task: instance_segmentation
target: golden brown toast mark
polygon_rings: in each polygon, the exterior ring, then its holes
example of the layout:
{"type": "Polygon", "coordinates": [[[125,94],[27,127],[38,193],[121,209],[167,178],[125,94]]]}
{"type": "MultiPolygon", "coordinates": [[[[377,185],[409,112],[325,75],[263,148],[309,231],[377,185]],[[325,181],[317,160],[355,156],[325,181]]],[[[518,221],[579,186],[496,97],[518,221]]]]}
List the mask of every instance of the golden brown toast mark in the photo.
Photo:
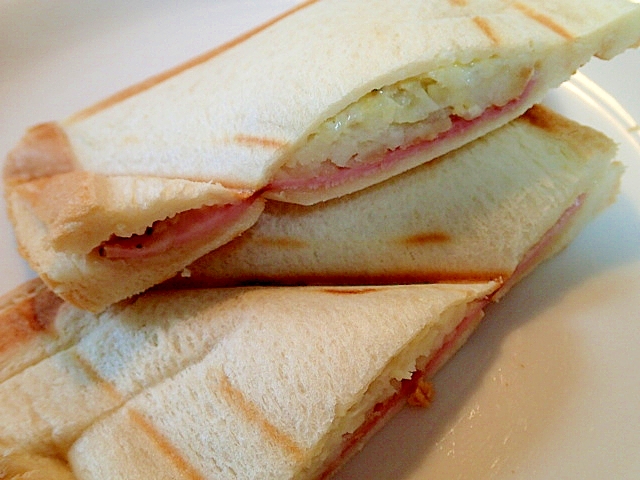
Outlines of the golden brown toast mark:
{"type": "Polygon", "coordinates": [[[454,6],[467,6],[468,3],[467,0],[448,0],[451,5],[454,6]]]}
{"type": "Polygon", "coordinates": [[[566,118],[561,116],[543,105],[535,105],[528,110],[518,121],[526,121],[533,126],[542,130],[571,144],[572,148],[577,149],[585,157],[590,157],[594,151],[609,151],[613,146],[609,138],[587,127],[577,128],[575,124],[566,118]]]}
{"type": "Polygon", "coordinates": [[[7,306],[0,310],[0,353],[11,350],[11,348],[25,342],[40,333],[49,331],[54,322],[59,309],[64,302],[36,279],[28,283],[30,288],[34,288],[30,295],[7,306]]]}
{"type": "Polygon", "coordinates": [[[561,25],[557,23],[551,18],[537,11],[530,7],[519,2],[513,4],[515,8],[531,19],[544,26],[564,38],[568,40],[574,39],[574,36],[561,25]]]}
{"type": "Polygon", "coordinates": [[[92,214],[98,204],[95,174],[79,170],[48,177],[35,179],[28,183],[17,186],[15,190],[30,206],[34,215],[47,226],[49,230],[48,235],[54,240],[65,234],[68,224],[81,219],[92,214]]]}
{"type": "Polygon", "coordinates": [[[29,181],[35,178],[45,177],[69,172],[75,169],[76,160],[68,138],[66,134],[59,125],[53,122],[49,122],[31,127],[17,145],[8,153],[3,172],[6,184],[14,184],[29,181]]]}
{"type": "Polygon", "coordinates": [[[112,383],[102,378],[98,372],[94,369],[93,365],[77,352],[74,352],[74,358],[82,369],[87,377],[102,388],[113,400],[121,404],[125,401],[124,397],[116,388],[112,383]]]}
{"type": "Polygon", "coordinates": [[[424,245],[438,243],[446,243],[451,241],[451,236],[443,232],[426,232],[399,238],[396,243],[399,243],[409,245],[424,245]]]}
{"type": "Polygon", "coordinates": [[[527,121],[530,125],[550,133],[561,131],[571,124],[555,114],[546,107],[539,105],[534,105],[523,114],[522,119],[523,121],[527,121]]]}
{"type": "Polygon", "coordinates": [[[229,379],[226,375],[222,375],[221,384],[221,391],[230,405],[238,409],[244,416],[246,420],[258,426],[265,435],[276,444],[280,445],[282,449],[298,461],[302,461],[304,454],[303,449],[288,435],[280,430],[270,422],[259,408],[244,396],[243,392],[232,386],[229,379]]]}
{"type": "Polygon", "coordinates": [[[204,480],[205,478],[180,454],[175,446],[166,438],[140,413],[133,409],[129,409],[128,413],[131,420],[158,448],[177,468],[182,474],[182,478],[196,480],[204,480]]]}
{"type": "Polygon", "coordinates": [[[487,20],[481,17],[474,17],[472,20],[474,23],[480,30],[490,41],[493,45],[497,45],[501,44],[499,35],[496,33],[487,20]]]}
{"type": "Polygon", "coordinates": [[[287,142],[276,139],[265,137],[252,136],[252,135],[238,134],[234,136],[233,141],[238,144],[244,146],[252,148],[258,147],[260,148],[267,149],[276,150],[283,147],[287,145],[287,142]]]}
{"type": "Polygon", "coordinates": [[[205,62],[219,55],[250,38],[288,16],[317,2],[319,0],[308,0],[298,5],[297,5],[257,27],[211,50],[193,58],[184,63],[123,90],[69,117],[68,122],[77,122],[91,116],[100,111],[108,108],[129,98],[153,87],[158,84],[187,70],[205,62]]]}

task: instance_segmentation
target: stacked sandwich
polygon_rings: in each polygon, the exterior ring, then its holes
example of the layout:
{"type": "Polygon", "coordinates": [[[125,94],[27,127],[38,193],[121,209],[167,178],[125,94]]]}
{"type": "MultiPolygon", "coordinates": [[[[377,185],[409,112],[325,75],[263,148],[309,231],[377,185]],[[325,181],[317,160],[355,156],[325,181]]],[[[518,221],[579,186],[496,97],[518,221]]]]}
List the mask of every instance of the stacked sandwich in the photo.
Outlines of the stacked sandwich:
{"type": "Polygon", "coordinates": [[[242,37],[62,120],[34,126],[8,155],[4,170],[5,195],[20,252],[40,277],[0,298],[0,478],[237,478],[310,479],[330,477],[404,404],[428,405],[432,399],[431,376],[460,348],[484,316],[484,310],[531,270],[566,246],[587,222],[614,200],[622,170],[610,138],[536,104],[594,55],[605,59],[640,43],[640,6],[627,0],[560,0],[372,1],[323,0],[307,2],[242,37]]]}

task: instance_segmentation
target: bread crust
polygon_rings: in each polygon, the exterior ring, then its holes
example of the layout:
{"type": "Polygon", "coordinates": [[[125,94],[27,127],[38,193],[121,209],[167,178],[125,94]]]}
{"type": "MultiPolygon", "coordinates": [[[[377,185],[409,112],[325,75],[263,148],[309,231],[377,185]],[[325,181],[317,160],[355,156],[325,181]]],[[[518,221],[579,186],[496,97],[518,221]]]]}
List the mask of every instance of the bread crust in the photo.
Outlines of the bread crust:
{"type": "Polygon", "coordinates": [[[595,156],[600,155],[604,152],[611,152],[612,155],[615,150],[615,146],[611,139],[605,135],[589,127],[582,125],[559,114],[544,105],[536,105],[523,114],[518,121],[525,121],[540,130],[568,145],[570,149],[577,153],[577,158],[582,157],[586,160],[595,156]]]}
{"type": "Polygon", "coordinates": [[[41,333],[50,331],[63,301],[46,288],[43,282],[39,279],[33,279],[20,286],[16,289],[0,297],[0,357],[8,357],[22,344],[27,343],[30,338],[41,333]]]}
{"type": "Polygon", "coordinates": [[[56,322],[64,302],[47,288],[41,279],[36,278],[27,282],[2,296],[0,300],[0,383],[6,380],[41,359],[47,350],[55,349],[57,344],[63,345],[66,341],[56,322]]]}
{"type": "Polygon", "coordinates": [[[3,170],[5,185],[10,186],[44,177],[48,177],[69,172],[76,168],[76,159],[67,135],[64,130],[58,123],[50,122],[37,125],[28,130],[16,147],[9,152],[3,170]]]}
{"type": "Polygon", "coordinates": [[[217,47],[212,49],[168,70],[129,87],[101,101],[70,116],[67,121],[73,123],[96,114],[101,111],[153,87],[158,84],[187,70],[193,67],[208,61],[220,55],[226,51],[256,35],[281,20],[319,1],[320,0],[307,0],[274,17],[268,21],[217,47]]]}

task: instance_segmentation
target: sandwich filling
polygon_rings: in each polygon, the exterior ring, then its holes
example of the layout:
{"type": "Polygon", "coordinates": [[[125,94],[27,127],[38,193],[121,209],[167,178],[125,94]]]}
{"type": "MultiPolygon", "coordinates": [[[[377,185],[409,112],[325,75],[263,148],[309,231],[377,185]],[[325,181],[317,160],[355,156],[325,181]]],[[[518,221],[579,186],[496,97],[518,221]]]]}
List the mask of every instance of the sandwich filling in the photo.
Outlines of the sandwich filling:
{"type": "Polygon", "coordinates": [[[384,423],[407,404],[415,406],[426,407],[431,403],[434,393],[432,386],[428,381],[445,362],[453,355],[484,317],[484,309],[491,299],[485,298],[468,305],[466,314],[462,320],[449,334],[445,336],[440,346],[428,357],[420,356],[416,363],[416,369],[409,378],[391,381],[394,392],[384,400],[376,403],[374,407],[366,413],[366,417],[361,425],[351,433],[347,433],[342,436],[342,445],[337,456],[326,464],[326,468],[318,478],[326,479],[332,476],[338,468],[346,462],[368,438],[382,427],[384,423]]]}
{"type": "Polygon", "coordinates": [[[549,256],[550,252],[556,245],[558,239],[568,227],[571,220],[581,208],[585,202],[587,194],[583,193],[577,197],[573,204],[567,209],[563,213],[556,223],[550,228],[535,246],[531,248],[520,262],[509,278],[505,280],[498,297],[505,293],[522,278],[533,269],[545,258],[549,256]]]}
{"type": "Polygon", "coordinates": [[[491,302],[498,301],[507,291],[536,266],[551,255],[555,247],[585,202],[587,194],[581,194],[536,244],[529,250],[511,276],[503,280],[499,288],[488,297],[469,305],[466,314],[462,320],[443,340],[440,346],[428,357],[420,356],[410,377],[399,380],[391,377],[390,384],[394,390],[391,394],[385,396],[366,412],[364,419],[356,428],[343,434],[341,445],[335,456],[326,460],[324,464],[325,468],[319,478],[324,479],[331,477],[352,455],[396,413],[408,404],[413,406],[428,407],[432,400],[434,393],[433,388],[428,381],[461,346],[483,318],[485,307],[491,302]]]}
{"type": "Polygon", "coordinates": [[[113,236],[94,250],[100,257],[113,260],[120,259],[144,259],[160,255],[172,249],[184,247],[225,232],[227,226],[234,224],[246,211],[252,204],[255,198],[251,198],[234,204],[206,206],[181,212],[170,218],[154,222],[143,234],[137,234],[127,237],[113,236]]]}
{"type": "Polygon", "coordinates": [[[460,134],[480,122],[487,121],[516,108],[525,101],[534,83],[534,68],[524,64],[516,66],[492,58],[463,65],[456,65],[404,80],[372,91],[334,116],[324,121],[291,156],[276,175],[268,188],[275,191],[294,190],[314,190],[333,187],[353,179],[385,170],[420,151],[433,147],[436,143],[460,134]],[[512,75],[505,75],[504,71],[513,71],[512,75]]]}
{"type": "MultiPolygon", "coordinates": [[[[516,68],[517,74],[504,76],[503,62],[486,60],[440,69],[429,74],[403,80],[395,84],[374,90],[323,123],[293,155],[280,171],[267,190],[291,190],[310,191],[333,187],[386,170],[447,139],[461,134],[478,123],[490,120],[516,107],[524,101],[533,84],[534,69],[523,65],[516,68]]],[[[127,237],[113,236],[94,250],[102,257],[110,259],[139,259],[159,255],[171,248],[178,247],[233,223],[249,205],[239,204],[209,207],[182,212],[171,218],[156,222],[143,233],[127,237]]]]}

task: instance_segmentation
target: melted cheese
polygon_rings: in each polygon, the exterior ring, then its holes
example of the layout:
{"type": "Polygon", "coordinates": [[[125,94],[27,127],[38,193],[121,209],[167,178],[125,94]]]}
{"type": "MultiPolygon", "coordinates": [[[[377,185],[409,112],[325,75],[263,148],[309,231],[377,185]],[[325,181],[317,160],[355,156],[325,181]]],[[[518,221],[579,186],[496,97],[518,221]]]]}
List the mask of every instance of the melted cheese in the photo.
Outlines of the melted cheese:
{"type": "Polygon", "coordinates": [[[469,120],[479,116],[489,107],[502,106],[521,95],[533,73],[533,68],[524,64],[516,65],[495,59],[488,59],[463,65],[455,65],[433,71],[427,74],[403,80],[395,84],[375,89],[322,123],[315,132],[309,135],[305,144],[295,151],[286,166],[292,168],[319,164],[327,160],[340,167],[347,167],[354,162],[366,162],[368,158],[382,152],[433,138],[451,128],[453,115],[469,120]]]}

